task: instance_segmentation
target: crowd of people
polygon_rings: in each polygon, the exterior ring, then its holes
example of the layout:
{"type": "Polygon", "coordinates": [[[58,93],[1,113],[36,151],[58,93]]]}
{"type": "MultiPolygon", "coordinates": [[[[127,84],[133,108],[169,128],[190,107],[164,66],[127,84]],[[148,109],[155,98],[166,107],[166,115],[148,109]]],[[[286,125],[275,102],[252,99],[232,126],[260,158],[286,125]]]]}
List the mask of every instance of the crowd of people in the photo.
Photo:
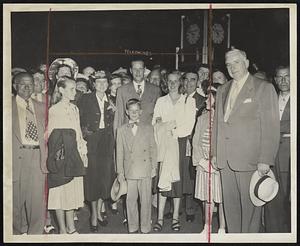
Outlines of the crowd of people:
{"type": "Polygon", "coordinates": [[[90,209],[90,233],[99,233],[99,227],[108,225],[107,211],[109,207],[113,213],[123,213],[124,223],[130,233],[160,232],[164,226],[166,200],[171,202],[171,229],[175,232],[181,231],[180,204],[184,202],[186,221],[193,222],[195,218],[195,199],[202,202],[204,227],[201,233],[206,234],[211,232],[211,218],[216,206],[218,210],[219,227],[218,233],[290,232],[290,77],[289,66],[278,66],[274,74],[274,83],[268,81],[263,72],[252,75],[248,72],[249,62],[245,52],[237,49],[231,49],[224,54],[229,77],[222,70],[215,68],[211,72],[208,65],[204,64],[182,71],[168,71],[158,65],[149,71],[141,58],[133,59],[128,70],[122,67],[112,72],[86,67],[80,73],[77,63],[69,58],[59,58],[52,62],[48,70],[44,64],[33,70],[12,68],[13,98],[12,102],[13,144],[13,234],[37,234],[50,233],[54,228],[49,211],[55,211],[59,234],[78,234],[74,221],[78,219],[77,210],[87,203],[90,209]],[[252,195],[248,193],[255,172],[260,176],[252,195]],[[151,221],[152,205],[158,208],[157,221],[151,221]],[[122,203],[123,211],[118,211],[117,203],[122,203]],[[263,204],[258,205],[252,198],[253,196],[263,204]],[[264,182],[271,177],[275,182],[264,182]],[[279,183],[278,192],[274,190],[279,183]]]}

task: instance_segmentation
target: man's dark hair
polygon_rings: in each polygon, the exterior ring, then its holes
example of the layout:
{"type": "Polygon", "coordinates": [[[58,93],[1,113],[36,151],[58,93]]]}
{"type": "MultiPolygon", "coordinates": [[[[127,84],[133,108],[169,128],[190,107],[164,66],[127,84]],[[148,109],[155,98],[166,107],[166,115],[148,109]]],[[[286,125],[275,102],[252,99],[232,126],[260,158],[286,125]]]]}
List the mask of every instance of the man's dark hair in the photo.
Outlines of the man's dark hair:
{"type": "Polygon", "coordinates": [[[199,76],[196,70],[190,69],[189,70],[185,70],[187,71],[183,74],[182,78],[183,76],[183,79],[185,79],[187,74],[189,73],[196,74],[197,78],[198,81],[199,77],[199,76]]]}
{"type": "Polygon", "coordinates": [[[138,105],[140,109],[141,107],[141,103],[139,99],[133,98],[131,99],[129,99],[126,103],[126,110],[128,110],[131,105],[138,105]]]}
{"type": "Polygon", "coordinates": [[[19,83],[22,78],[26,77],[30,77],[32,80],[33,81],[34,79],[32,74],[28,72],[21,72],[17,74],[16,74],[13,79],[14,83],[17,84],[19,83]]]}

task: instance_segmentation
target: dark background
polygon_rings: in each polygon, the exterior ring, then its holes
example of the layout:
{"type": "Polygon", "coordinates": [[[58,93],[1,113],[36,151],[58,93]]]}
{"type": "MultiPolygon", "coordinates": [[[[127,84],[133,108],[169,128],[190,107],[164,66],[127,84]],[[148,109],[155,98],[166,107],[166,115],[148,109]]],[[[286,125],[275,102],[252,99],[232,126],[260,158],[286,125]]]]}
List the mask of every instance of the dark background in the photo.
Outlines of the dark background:
{"type": "MultiPolygon", "coordinates": [[[[203,10],[155,10],[151,11],[83,11],[61,12],[50,12],[50,53],[49,62],[58,57],[71,57],[78,63],[80,70],[89,64],[97,69],[107,69],[111,71],[121,66],[127,67],[132,57],[123,53],[125,49],[149,51],[160,53],[175,52],[175,47],[180,45],[180,27],[181,15],[187,15],[197,13],[202,14],[203,10]],[[122,53],[118,55],[86,55],[82,56],[66,55],[51,55],[56,52],[100,52],[107,52],[122,53]]],[[[231,14],[231,45],[246,51],[251,63],[256,63],[261,70],[271,73],[276,65],[288,63],[289,59],[289,9],[245,9],[243,10],[226,10],[225,12],[231,14]]],[[[47,38],[48,12],[26,12],[20,13],[14,12],[11,17],[12,29],[12,67],[22,67],[28,69],[46,62],[47,50],[47,38]]],[[[151,59],[144,57],[149,68],[155,64],[159,64],[170,69],[175,69],[175,55],[153,55],[151,59]]],[[[214,14],[220,10],[213,10],[214,14]]],[[[222,64],[223,61],[216,61],[222,64]]]]}

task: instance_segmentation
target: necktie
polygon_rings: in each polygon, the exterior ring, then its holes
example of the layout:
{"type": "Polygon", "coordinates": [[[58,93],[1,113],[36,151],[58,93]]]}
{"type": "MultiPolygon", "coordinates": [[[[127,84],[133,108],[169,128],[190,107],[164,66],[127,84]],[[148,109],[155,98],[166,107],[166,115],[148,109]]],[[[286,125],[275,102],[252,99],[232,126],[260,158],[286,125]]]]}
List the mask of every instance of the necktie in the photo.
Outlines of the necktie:
{"type": "Polygon", "coordinates": [[[26,122],[25,137],[26,139],[31,140],[38,141],[38,135],[37,128],[34,122],[34,115],[32,109],[30,107],[29,102],[30,101],[26,100],[27,105],[26,108],[26,122]]]}
{"type": "Polygon", "coordinates": [[[138,87],[137,91],[136,91],[140,98],[142,93],[141,85],[136,86],[138,87]]]}
{"type": "Polygon", "coordinates": [[[225,122],[227,121],[232,110],[238,94],[238,86],[237,82],[233,81],[232,84],[231,90],[230,92],[230,96],[229,98],[227,107],[226,112],[224,118],[225,122]]]}

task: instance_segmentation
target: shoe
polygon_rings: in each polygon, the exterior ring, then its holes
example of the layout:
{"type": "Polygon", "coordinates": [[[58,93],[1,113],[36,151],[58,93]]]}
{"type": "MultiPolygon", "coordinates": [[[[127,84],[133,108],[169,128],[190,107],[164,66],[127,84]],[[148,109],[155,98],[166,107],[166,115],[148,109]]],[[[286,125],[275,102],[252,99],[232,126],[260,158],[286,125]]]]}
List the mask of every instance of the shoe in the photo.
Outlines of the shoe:
{"type": "Polygon", "coordinates": [[[108,225],[108,221],[105,219],[103,220],[97,219],[99,225],[104,226],[102,227],[106,227],[108,225]]]}
{"type": "Polygon", "coordinates": [[[195,215],[186,215],[186,221],[189,222],[193,222],[195,218],[195,215]]]}
{"type": "Polygon", "coordinates": [[[224,228],[219,228],[218,233],[219,234],[226,234],[226,232],[224,228]]]}
{"type": "Polygon", "coordinates": [[[122,223],[123,223],[124,226],[127,226],[128,224],[127,219],[125,218],[122,223]]]}
{"type": "Polygon", "coordinates": [[[162,230],[163,222],[163,220],[162,219],[158,219],[153,228],[153,231],[158,232],[160,232],[162,230]],[[158,223],[161,222],[162,222],[162,223],[158,223]]]}
{"type": "Polygon", "coordinates": [[[173,219],[172,223],[171,228],[173,231],[180,231],[181,226],[179,220],[177,219],[173,219]]]}
{"type": "Polygon", "coordinates": [[[208,233],[208,225],[205,224],[203,230],[199,233],[203,235],[207,235],[208,233]]]}
{"type": "Polygon", "coordinates": [[[92,223],[90,223],[90,231],[93,233],[97,233],[98,232],[98,228],[96,224],[96,226],[92,225],[92,223]]]}
{"type": "Polygon", "coordinates": [[[56,231],[55,230],[54,226],[50,224],[51,225],[48,225],[44,226],[44,232],[47,234],[52,234],[56,231]]]}
{"type": "Polygon", "coordinates": [[[71,232],[67,232],[67,234],[79,234],[77,230],[75,228],[75,230],[71,232]]]}
{"type": "Polygon", "coordinates": [[[100,213],[103,218],[107,218],[107,212],[106,211],[104,212],[100,212],[100,213]]]}

